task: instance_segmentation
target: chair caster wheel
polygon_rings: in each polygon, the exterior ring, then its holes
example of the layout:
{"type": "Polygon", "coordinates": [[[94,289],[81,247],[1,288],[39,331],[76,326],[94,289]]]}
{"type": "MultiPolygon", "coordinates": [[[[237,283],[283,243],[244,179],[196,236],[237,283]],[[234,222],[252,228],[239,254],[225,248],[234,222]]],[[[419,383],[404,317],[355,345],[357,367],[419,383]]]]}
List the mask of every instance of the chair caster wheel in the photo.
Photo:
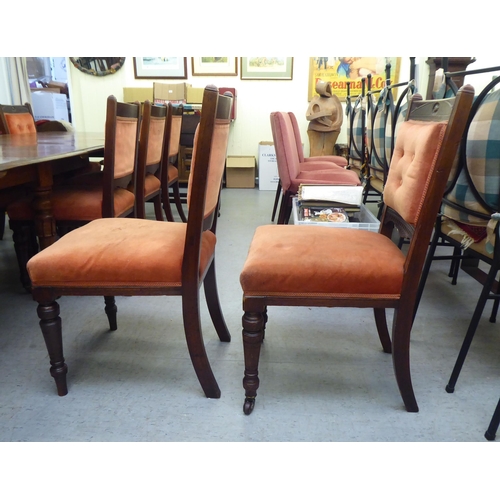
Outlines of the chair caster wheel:
{"type": "Polygon", "coordinates": [[[255,405],[255,398],[246,398],[244,403],[243,410],[245,415],[250,415],[255,405]]]}

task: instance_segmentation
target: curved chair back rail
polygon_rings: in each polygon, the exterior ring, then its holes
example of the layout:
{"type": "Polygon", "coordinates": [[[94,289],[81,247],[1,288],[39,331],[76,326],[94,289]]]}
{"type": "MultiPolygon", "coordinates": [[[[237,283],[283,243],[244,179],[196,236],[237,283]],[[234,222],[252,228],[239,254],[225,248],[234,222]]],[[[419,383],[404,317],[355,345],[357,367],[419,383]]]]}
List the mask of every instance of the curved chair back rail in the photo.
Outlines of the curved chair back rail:
{"type": "Polygon", "coordinates": [[[217,88],[209,86],[204,91],[202,116],[198,131],[190,183],[191,197],[187,224],[132,218],[105,218],[96,220],[70,232],[31,259],[27,265],[33,285],[33,297],[39,303],[37,311],[50,358],[51,374],[55,379],[58,395],[67,394],[67,366],[63,355],[62,332],[57,298],[64,295],[83,296],[104,296],[110,330],[117,330],[117,312],[115,296],[177,295],[182,297],[182,310],[186,340],[193,367],[206,396],[212,398],[220,398],[220,390],[207,357],[201,330],[199,291],[203,282],[209,312],[220,340],[227,342],[231,340],[219,303],[216,284],[214,255],[216,242],[214,216],[219,195],[226,152],[232,100],[230,96],[219,96],[217,88]]]}
{"type": "Polygon", "coordinates": [[[256,229],[240,278],[243,294],[243,337],[245,368],[243,383],[245,394],[244,413],[252,413],[259,385],[258,364],[270,306],[337,307],[373,308],[377,330],[384,351],[392,354],[396,380],[407,411],[416,412],[418,407],[411,381],[409,346],[416,291],[434,222],[471,105],[474,93],[472,87],[466,85],[454,100],[424,101],[417,94],[413,97],[406,122],[401,125],[384,192],[384,209],[382,213],[379,233],[356,229],[300,225],[289,226],[279,225],[262,226],[256,229]],[[391,238],[395,227],[410,238],[408,251],[404,253],[391,238]],[[392,337],[389,333],[385,311],[388,307],[394,310],[392,337]],[[374,255],[380,265],[373,266],[374,255]]]}

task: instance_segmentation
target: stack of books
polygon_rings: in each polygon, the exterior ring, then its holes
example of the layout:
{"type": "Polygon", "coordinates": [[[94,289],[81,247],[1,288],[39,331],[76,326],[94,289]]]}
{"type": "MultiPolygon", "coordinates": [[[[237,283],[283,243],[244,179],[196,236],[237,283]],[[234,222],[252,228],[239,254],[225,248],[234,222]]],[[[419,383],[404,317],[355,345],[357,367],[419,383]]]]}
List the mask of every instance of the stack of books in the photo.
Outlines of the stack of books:
{"type": "Polygon", "coordinates": [[[297,204],[298,202],[298,215],[300,220],[305,220],[331,222],[348,222],[351,217],[355,217],[359,213],[363,195],[363,186],[341,185],[313,185],[303,184],[299,186],[297,204]]]}

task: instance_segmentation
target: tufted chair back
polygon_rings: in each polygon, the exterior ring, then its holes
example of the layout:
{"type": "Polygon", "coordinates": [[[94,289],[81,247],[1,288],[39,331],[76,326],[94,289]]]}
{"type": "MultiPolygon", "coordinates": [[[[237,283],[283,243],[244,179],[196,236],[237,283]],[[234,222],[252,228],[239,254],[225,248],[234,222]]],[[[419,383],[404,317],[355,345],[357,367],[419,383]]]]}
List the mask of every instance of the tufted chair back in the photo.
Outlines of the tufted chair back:
{"type": "Polygon", "coordinates": [[[0,134],[24,134],[35,133],[37,132],[33,115],[32,114],[29,105],[19,106],[21,105],[0,105],[0,134]]]}

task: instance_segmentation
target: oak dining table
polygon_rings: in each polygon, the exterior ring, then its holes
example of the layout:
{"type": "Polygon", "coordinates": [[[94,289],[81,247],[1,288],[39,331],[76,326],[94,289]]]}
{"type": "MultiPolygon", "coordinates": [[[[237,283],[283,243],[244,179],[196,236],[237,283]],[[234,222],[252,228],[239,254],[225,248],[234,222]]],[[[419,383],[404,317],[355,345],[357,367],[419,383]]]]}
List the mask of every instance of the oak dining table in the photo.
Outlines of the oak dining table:
{"type": "Polygon", "coordinates": [[[52,244],[56,239],[56,231],[51,204],[51,194],[54,176],[81,167],[87,163],[90,157],[102,157],[104,153],[104,133],[66,132],[41,132],[33,134],[0,135],[0,191],[27,184],[35,185],[33,206],[35,213],[35,226],[40,245],[42,249],[52,244]]]}

